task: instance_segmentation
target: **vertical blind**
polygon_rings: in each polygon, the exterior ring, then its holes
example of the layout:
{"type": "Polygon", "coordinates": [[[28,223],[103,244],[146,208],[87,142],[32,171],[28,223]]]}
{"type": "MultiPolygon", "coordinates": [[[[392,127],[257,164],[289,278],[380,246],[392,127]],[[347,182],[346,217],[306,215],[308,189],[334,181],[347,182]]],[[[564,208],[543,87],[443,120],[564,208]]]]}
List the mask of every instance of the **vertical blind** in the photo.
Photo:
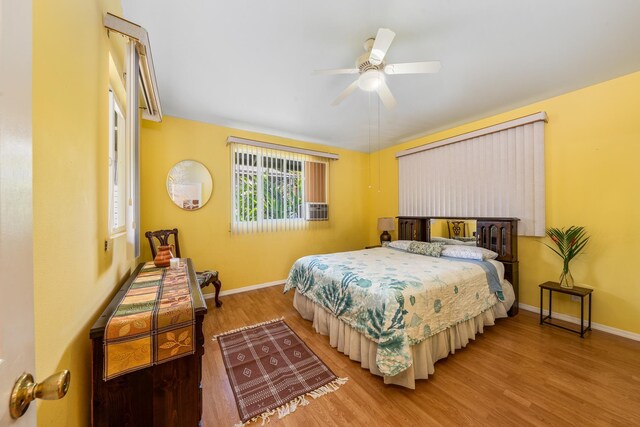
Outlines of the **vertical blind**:
{"type": "Polygon", "coordinates": [[[143,119],[152,120],[158,122],[162,121],[162,115],[148,33],[143,27],[107,12],[103,19],[104,26],[109,30],[120,34],[127,38],[125,60],[125,88],[126,92],[125,137],[129,147],[126,160],[129,167],[127,192],[128,206],[126,211],[127,219],[127,253],[129,257],[139,257],[141,244],[140,237],[140,153],[139,140],[140,136],[139,125],[140,117],[139,110],[140,100],[144,100],[144,108],[141,115],[143,119]]]}
{"type": "Polygon", "coordinates": [[[285,151],[272,144],[254,145],[230,141],[231,162],[232,208],[231,232],[238,233],[265,232],[304,229],[308,227],[309,209],[319,204],[326,206],[328,202],[329,158],[308,154],[305,150],[285,151]]]}
{"type": "Polygon", "coordinates": [[[127,254],[136,258],[140,256],[141,247],[140,224],[140,167],[139,122],[138,109],[139,103],[138,90],[139,56],[136,46],[136,41],[128,40],[126,47],[126,92],[127,100],[125,137],[129,144],[128,158],[129,170],[127,198],[128,199],[127,216],[129,224],[127,228],[127,254]]]}
{"type": "Polygon", "coordinates": [[[515,217],[520,219],[517,234],[531,236],[543,236],[545,232],[544,127],[547,118],[545,112],[532,115],[478,131],[397,153],[399,172],[399,215],[404,216],[496,217],[515,217]]]}
{"type": "Polygon", "coordinates": [[[326,193],[327,165],[328,164],[316,161],[305,161],[304,189],[305,199],[306,202],[327,203],[326,193]]]}

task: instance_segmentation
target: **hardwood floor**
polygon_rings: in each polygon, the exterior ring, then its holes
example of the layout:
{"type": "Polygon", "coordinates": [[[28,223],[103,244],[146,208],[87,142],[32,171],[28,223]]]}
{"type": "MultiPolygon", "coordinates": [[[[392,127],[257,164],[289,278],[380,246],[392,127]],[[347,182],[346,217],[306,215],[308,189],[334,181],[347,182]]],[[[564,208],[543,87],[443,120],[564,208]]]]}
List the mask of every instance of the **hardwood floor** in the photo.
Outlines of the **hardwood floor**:
{"type": "Polygon", "coordinates": [[[270,421],[280,426],[367,426],[500,425],[640,425],[640,343],[597,331],[590,332],[582,340],[578,335],[548,326],[539,326],[537,314],[521,310],[515,318],[501,319],[465,348],[436,363],[436,373],[428,379],[418,381],[415,390],[384,385],[381,379],[329,346],[327,337],[315,333],[310,322],[302,319],[292,305],[293,293],[282,294],[282,285],[259,290],[226,296],[222,307],[217,309],[209,299],[209,314],[205,315],[204,331],[206,339],[203,367],[203,423],[204,427],[231,426],[239,421],[236,405],[225,371],[218,344],[210,338],[218,333],[267,320],[281,317],[338,376],[351,379],[339,390],[315,400],[311,399],[311,404],[280,420],[276,416],[270,421]]]}

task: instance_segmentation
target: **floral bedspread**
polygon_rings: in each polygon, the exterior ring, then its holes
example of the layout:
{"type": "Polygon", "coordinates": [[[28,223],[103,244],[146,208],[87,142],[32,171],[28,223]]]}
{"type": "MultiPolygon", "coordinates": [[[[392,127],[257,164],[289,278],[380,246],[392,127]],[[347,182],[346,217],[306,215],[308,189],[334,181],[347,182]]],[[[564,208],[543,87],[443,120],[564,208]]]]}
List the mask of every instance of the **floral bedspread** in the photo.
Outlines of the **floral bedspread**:
{"type": "Polygon", "coordinates": [[[285,287],[285,292],[293,288],[378,344],[376,359],[377,366],[384,375],[393,376],[407,369],[412,364],[411,346],[456,324],[474,317],[491,308],[499,300],[489,288],[487,272],[478,261],[472,262],[456,259],[439,258],[414,254],[390,248],[376,248],[365,250],[303,257],[296,261],[290,271],[285,287]]]}

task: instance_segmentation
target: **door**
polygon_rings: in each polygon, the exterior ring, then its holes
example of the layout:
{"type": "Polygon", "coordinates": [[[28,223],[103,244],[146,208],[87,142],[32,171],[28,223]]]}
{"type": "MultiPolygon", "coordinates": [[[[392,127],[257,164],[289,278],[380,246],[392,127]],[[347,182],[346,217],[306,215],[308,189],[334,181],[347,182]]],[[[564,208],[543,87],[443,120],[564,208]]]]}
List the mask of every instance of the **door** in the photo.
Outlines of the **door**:
{"type": "Polygon", "coordinates": [[[32,234],[32,128],[31,122],[32,62],[32,0],[0,0],[0,426],[23,427],[36,425],[35,403],[21,419],[13,421],[10,416],[8,402],[14,383],[23,372],[34,373],[33,257],[32,234]]]}

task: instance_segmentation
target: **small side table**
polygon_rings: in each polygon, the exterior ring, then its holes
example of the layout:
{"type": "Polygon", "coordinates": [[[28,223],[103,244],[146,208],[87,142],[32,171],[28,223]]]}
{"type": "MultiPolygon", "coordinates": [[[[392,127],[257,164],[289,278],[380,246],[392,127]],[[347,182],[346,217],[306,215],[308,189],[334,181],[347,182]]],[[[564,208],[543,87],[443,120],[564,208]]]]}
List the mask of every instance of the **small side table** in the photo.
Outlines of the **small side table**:
{"type": "Polygon", "coordinates": [[[579,334],[581,338],[584,338],[584,333],[591,330],[591,302],[593,289],[586,288],[575,286],[572,288],[562,288],[559,283],[549,281],[539,285],[540,289],[540,324],[546,324],[567,330],[579,334]],[[575,330],[556,324],[550,322],[552,319],[552,296],[553,292],[557,292],[580,297],[581,305],[581,315],[580,330],[575,330]],[[548,306],[549,310],[549,314],[545,317],[543,317],[543,293],[545,289],[549,291],[549,302],[548,306]],[[588,307],[588,326],[584,328],[584,299],[587,295],[589,296],[588,307]]]}

